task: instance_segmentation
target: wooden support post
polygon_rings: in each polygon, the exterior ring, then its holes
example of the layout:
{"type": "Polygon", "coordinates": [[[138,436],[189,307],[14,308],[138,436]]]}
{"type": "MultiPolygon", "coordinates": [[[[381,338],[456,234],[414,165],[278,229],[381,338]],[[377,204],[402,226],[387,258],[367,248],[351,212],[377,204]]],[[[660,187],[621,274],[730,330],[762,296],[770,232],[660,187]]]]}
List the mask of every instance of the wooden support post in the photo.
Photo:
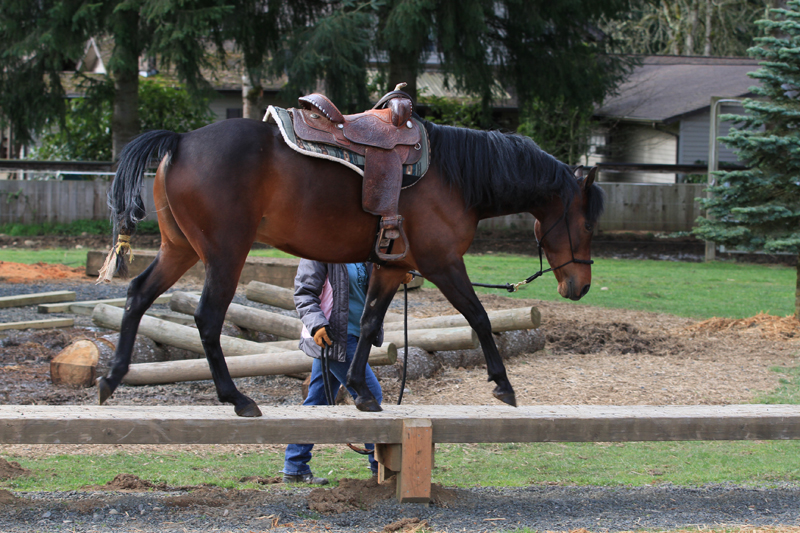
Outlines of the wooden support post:
{"type": "Polygon", "coordinates": [[[402,444],[376,444],[376,459],[379,463],[378,478],[379,483],[384,481],[393,475],[396,475],[396,495],[399,503],[429,502],[431,493],[431,474],[433,466],[434,446],[432,439],[432,423],[430,419],[407,419],[403,421],[402,444]]]}

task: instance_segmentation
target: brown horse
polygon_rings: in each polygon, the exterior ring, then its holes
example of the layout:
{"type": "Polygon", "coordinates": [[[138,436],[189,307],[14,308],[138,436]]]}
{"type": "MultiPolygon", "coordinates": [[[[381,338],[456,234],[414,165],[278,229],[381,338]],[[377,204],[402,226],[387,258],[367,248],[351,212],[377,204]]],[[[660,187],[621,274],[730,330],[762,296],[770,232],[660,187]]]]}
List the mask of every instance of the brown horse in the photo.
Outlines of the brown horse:
{"type": "MultiPolygon", "coordinates": [[[[140,319],[156,298],[176,282],[199,258],[206,267],[206,280],[195,318],[220,401],[232,403],[239,416],[260,416],[258,405],[237,389],[227,369],[219,341],[225,313],[233,297],[243,265],[254,241],[266,243],[294,255],[332,264],[366,261],[374,244],[378,218],[361,210],[362,177],[338,163],[302,156],[287,146],[275,124],[232,118],[182,135],[166,131],[145,132],[124,149],[109,197],[116,233],[129,236],[145,213],[141,197],[142,176],[151,157],[160,160],[153,188],[162,242],[154,263],[130,283],[118,346],[108,376],[98,379],[100,404],[110,397],[127,372],[140,319]]],[[[516,405],[515,395],[493,338],[489,318],[471,286],[462,257],[472,242],[479,219],[529,211],[537,220],[534,231],[556,276],[560,296],[577,301],[589,291],[591,276],[590,247],[593,227],[603,209],[603,191],[594,183],[595,168],[584,178],[575,178],[570,168],[540,149],[532,140],[521,136],[441,126],[423,121],[430,138],[431,166],[424,178],[401,193],[399,208],[410,246],[405,259],[377,267],[369,285],[358,346],[348,374],[348,384],[357,391],[356,408],[367,411],[382,410],[364,383],[369,350],[404,274],[412,268],[434,283],[476,331],[486,358],[489,380],[495,382],[494,396],[507,404],[516,405]]]]}

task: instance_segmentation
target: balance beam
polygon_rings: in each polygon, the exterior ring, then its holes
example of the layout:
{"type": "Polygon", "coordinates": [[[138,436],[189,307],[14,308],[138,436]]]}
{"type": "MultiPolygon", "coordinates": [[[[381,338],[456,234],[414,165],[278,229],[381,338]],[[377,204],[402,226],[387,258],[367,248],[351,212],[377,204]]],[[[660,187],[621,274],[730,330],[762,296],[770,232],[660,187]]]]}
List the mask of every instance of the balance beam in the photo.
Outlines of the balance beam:
{"type": "Polygon", "coordinates": [[[691,441],[714,440],[777,440],[800,439],[800,405],[746,405],[715,406],[527,406],[516,408],[497,406],[384,406],[384,411],[377,413],[360,412],[352,406],[270,407],[262,410],[264,416],[257,418],[237,418],[230,406],[178,406],[168,407],[0,405],[0,444],[279,444],[295,442],[322,443],[374,442],[379,463],[379,481],[397,472],[397,497],[402,502],[428,501],[435,443],[691,441]]]}

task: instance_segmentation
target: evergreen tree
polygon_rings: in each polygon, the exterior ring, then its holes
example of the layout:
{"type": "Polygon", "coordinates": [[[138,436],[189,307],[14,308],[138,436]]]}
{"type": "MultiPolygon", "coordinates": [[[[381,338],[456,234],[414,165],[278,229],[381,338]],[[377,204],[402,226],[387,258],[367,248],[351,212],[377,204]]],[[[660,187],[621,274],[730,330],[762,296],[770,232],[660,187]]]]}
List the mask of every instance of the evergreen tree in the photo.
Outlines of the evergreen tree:
{"type": "Polygon", "coordinates": [[[124,145],[139,132],[138,104],[139,60],[143,54],[159,57],[163,66],[172,66],[190,91],[197,95],[209,86],[200,70],[212,67],[209,46],[215,44],[221,51],[226,18],[237,9],[252,3],[244,0],[227,4],[222,0],[120,0],[101,2],[86,0],[4,0],[0,5],[0,123],[12,125],[15,138],[28,143],[34,134],[45,129],[55,116],[63,125],[66,114],[65,92],[61,80],[62,71],[72,69],[81,60],[89,37],[107,34],[114,38],[114,49],[108,67],[114,86],[112,113],[112,149],[115,158],[124,145]]]}
{"type": "Polygon", "coordinates": [[[595,28],[601,19],[619,16],[629,7],[631,0],[423,0],[349,0],[322,2],[318,0],[296,0],[289,11],[302,13],[306,18],[296,17],[302,23],[283,30],[285,36],[283,54],[275,55],[274,73],[288,73],[291,91],[297,94],[316,89],[317,80],[325,81],[325,92],[352,107],[360,107],[367,93],[367,62],[372,58],[382,71],[376,90],[390,90],[399,82],[409,83],[404,90],[416,98],[416,77],[430,60],[438,60],[453,87],[473,95],[483,105],[485,126],[489,104],[506,88],[516,96],[522,110],[534,99],[544,106],[555,103],[581,109],[598,102],[620,81],[628,64],[624,58],[603,55],[610,42],[595,28]]]}
{"type": "MultiPolygon", "coordinates": [[[[753,90],[760,98],[745,100],[743,105],[749,115],[722,117],[744,127],[740,130],[733,129],[721,140],[737,151],[748,170],[720,172],[716,175],[717,184],[709,188],[712,197],[701,201],[709,216],[699,219],[695,233],[702,238],[738,248],[771,252],[789,252],[800,255],[800,0],[789,0],[785,9],[771,9],[772,19],[757,21],[768,35],[756,39],[758,45],[748,50],[752,56],[762,59],[761,69],[749,75],[762,83],[753,90]]],[[[795,316],[800,320],[800,260],[798,269],[795,316]]]]}

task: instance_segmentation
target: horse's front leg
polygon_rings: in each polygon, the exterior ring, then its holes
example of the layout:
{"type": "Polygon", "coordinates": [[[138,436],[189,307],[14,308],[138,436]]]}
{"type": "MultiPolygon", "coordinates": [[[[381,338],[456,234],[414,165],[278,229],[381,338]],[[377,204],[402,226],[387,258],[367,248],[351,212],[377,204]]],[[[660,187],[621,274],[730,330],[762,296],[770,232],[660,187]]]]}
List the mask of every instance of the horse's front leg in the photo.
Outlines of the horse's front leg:
{"type": "Polygon", "coordinates": [[[508,379],[505,367],[495,343],[489,318],[471,285],[462,257],[452,257],[444,268],[435,266],[431,261],[430,272],[427,268],[423,257],[419,261],[419,266],[425,277],[435,284],[448,300],[468,321],[477,334],[487,363],[488,380],[497,383],[492,395],[508,405],[516,406],[515,393],[508,379]]]}
{"type": "Polygon", "coordinates": [[[348,371],[347,384],[356,391],[357,395],[355,402],[356,407],[362,411],[378,412],[382,409],[367,386],[365,376],[370,351],[371,347],[378,337],[385,314],[406,272],[406,268],[384,266],[374,268],[368,289],[364,310],[361,320],[361,333],[355,354],[348,371]]]}
{"type": "Polygon", "coordinates": [[[246,257],[246,250],[241,258],[231,255],[220,254],[206,261],[206,273],[203,291],[194,315],[219,400],[234,405],[236,415],[244,417],[257,417],[263,415],[256,403],[237,389],[231,377],[221,348],[220,337],[222,328],[227,310],[233,298],[246,257]]]}

